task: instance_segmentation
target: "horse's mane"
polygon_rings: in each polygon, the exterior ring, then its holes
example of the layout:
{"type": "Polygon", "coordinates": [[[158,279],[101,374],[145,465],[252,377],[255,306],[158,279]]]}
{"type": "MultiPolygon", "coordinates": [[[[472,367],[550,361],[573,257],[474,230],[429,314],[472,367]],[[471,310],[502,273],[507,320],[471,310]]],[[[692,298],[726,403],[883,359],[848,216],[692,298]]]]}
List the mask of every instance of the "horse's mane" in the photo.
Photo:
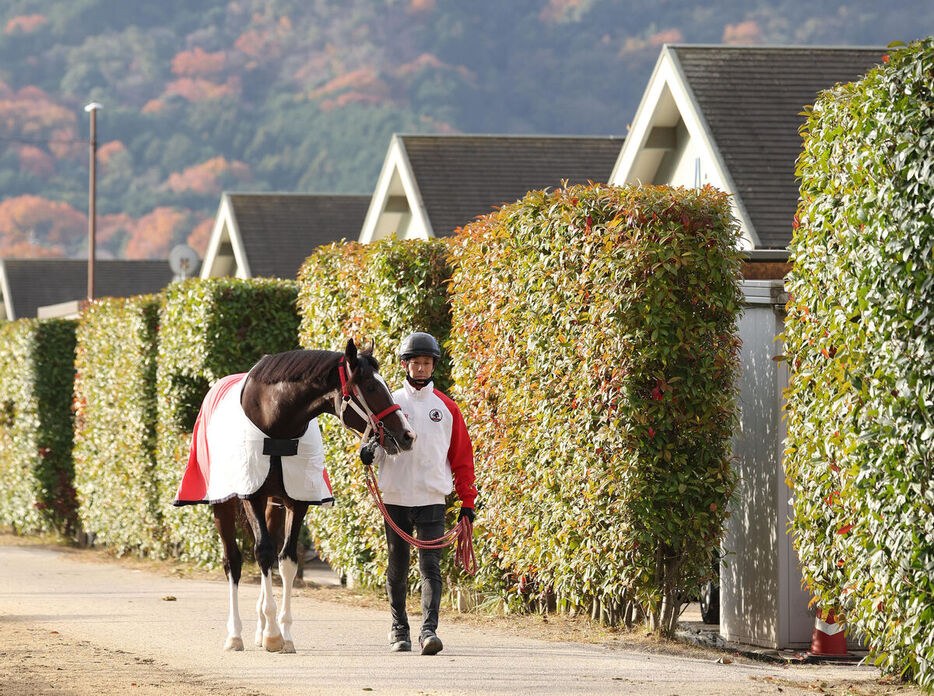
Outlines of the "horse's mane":
{"type": "MultiPolygon", "coordinates": [[[[276,354],[263,356],[250,372],[251,379],[263,384],[273,384],[281,382],[303,382],[313,380],[331,370],[343,354],[337,352],[324,350],[294,350],[276,354]]],[[[358,352],[358,366],[352,381],[356,382],[370,378],[379,368],[377,360],[372,356],[371,348],[358,352]]]]}

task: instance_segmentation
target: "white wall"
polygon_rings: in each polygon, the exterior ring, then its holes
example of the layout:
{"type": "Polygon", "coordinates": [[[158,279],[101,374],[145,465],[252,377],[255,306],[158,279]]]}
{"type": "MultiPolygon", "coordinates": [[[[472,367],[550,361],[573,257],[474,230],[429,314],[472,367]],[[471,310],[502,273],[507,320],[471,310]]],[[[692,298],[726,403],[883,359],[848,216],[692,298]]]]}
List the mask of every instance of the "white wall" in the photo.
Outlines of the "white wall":
{"type": "Polygon", "coordinates": [[[809,594],[801,588],[801,572],[788,528],[791,511],[788,501],[790,492],[786,484],[782,464],[785,430],[781,408],[788,377],[784,363],[771,359],[782,352],[782,343],[775,340],[784,326],[784,297],[782,281],[743,281],[747,306],[738,326],[742,341],[740,388],[740,431],[734,438],[733,449],[740,481],[724,534],[723,547],[729,554],[721,566],[721,605],[720,632],[728,640],[777,649],[809,647],[814,624],[813,614],[808,611],[809,594]]]}

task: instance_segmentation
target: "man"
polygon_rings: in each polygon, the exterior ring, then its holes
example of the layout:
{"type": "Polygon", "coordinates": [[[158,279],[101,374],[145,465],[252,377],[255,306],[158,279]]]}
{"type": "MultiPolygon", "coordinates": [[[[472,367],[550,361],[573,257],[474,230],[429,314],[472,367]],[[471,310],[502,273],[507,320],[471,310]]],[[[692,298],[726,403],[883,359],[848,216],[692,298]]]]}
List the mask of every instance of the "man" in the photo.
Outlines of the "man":
{"type": "MultiPolygon", "coordinates": [[[[383,460],[379,473],[379,484],[389,516],[398,527],[411,536],[414,527],[418,539],[435,539],[445,534],[445,498],[455,487],[461,504],[458,520],[465,517],[473,522],[476,495],[472,446],[462,415],[453,401],[433,386],[432,375],[441,356],[439,344],[431,334],[416,331],[401,342],[400,358],[407,377],[402,387],[392,395],[404,412],[417,437],[411,450],[383,460]]],[[[391,611],[392,625],[389,638],[392,652],[411,651],[410,632],[406,608],[410,546],[386,523],[385,527],[389,554],[386,584],[391,611]]],[[[444,645],[436,633],[442,592],[440,565],[441,549],[419,549],[419,562],[423,619],[419,640],[422,655],[432,655],[441,651],[444,645]]],[[[372,463],[374,444],[367,444],[361,450],[361,459],[367,464],[372,463]]]]}

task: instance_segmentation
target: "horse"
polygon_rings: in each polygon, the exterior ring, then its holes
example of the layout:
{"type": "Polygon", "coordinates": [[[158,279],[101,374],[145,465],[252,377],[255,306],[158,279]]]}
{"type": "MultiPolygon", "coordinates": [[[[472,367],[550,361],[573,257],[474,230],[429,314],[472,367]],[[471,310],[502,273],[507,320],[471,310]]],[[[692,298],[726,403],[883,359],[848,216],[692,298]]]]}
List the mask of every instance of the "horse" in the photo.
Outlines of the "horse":
{"type": "MultiPolygon", "coordinates": [[[[337,417],[344,426],[376,441],[389,455],[410,449],[416,437],[379,372],[379,367],[370,349],[359,352],[350,338],[343,353],[323,350],[299,350],[265,356],[244,376],[238,375],[220,380],[205,397],[192,440],[192,455],[174,504],[181,505],[199,502],[212,503],[215,525],[221,539],[229,593],[229,610],[225,651],[243,651],[238,601],[238,588],[242,567],[242,555],[236,540],[236,520],[242,512],[255,543],[255,555],[262,577],[258,601],[255,643],[270,652],[295,653],[291,630],[291,589],[298,570],[298,536],[309,504],[330,501],[334,498],[312,501],[295,499],[286,491],[287,483],[296,479],[283,474],[282,457],[294,456],[310,434],[320,440],[316,425],[309,430],[310,421],[325,412],[337,417]],[[189,477],[198,478],[197,466],[192,467],[199,441],[204,442],[204,431],[198,431],[203,414],[219,399],[217,389],[227,384],[242,385],[239,402],[242,412],[263,438],[263,455],[269,454],[268,474],[256,490],[227,495],[220,499],[196,499],[205,486],[194,496],[181,494],[189,477]],[[276,558],[283,585],[282,605],[277,617],[271,575],[276,558]],[[273,534],[284,527],[284,538],[277,555],[273,534]]],[[[320,463],[323,468],[323,450],[318,447],[320,463]]]]}

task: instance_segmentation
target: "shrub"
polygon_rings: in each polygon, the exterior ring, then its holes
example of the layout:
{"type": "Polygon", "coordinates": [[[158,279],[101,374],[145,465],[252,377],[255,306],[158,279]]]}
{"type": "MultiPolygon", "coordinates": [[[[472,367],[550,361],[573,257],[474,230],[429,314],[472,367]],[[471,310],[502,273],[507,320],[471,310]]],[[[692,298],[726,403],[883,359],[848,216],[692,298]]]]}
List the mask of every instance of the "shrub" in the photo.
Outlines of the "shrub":
{"type": "MultiPolygon", "coordinates": [[[[302,319],[299,339],[306,348],[342,350],[348,338],[373,341],[381,373],[391,387],[401,384],[405,374],[398,363],[398,346],[405,335],[416,330],[431,332],[442,344],[448,337],[450,323],[445,284],[450,274],[443,240],[418,241],[383,240],[366,246],[355,243],[339,243],[319,248],[305,263],[300,272],[299,306],[302,319]]],[[[336,499],[335,508],[311,511],[311,529],[320,552],[336,569],[353,575],[360,584],[381,585],[385,574],[386,552],[382,521],[364,486],[363,472],[356,451],[360,441],[329,416],[320,420],[330,478],[336,499]]],[[[446,390],[451,366],[445,355],[434,374],[437,388],[446,390]]],[[[451,573],[451,553],[444,555],[446,572],[451,573]]]]}
{"type": "MultiPolygon", "coordinates": [[[[157,370],[158,417],[157,432],[157,477],[161,504],[168,506],[173,498],[187,463],[191,432],[203,398],[211,384],[223,376],[249,370],[263,355],[297,348],[298,316],[296,310],[297,285],[293,282],[279,280],[218,278],[205,280],[194,279],[173,284],[166,289],[160,319],[157,370]]],[[[182,557],[214,566],[223,560],[209,505],[195,505],[175,509],[166,513],[166,527],[173,550],[182,557]]]]}
{"type": "Polygon", "coordinates": [[[157,327],[161,296],[148,295],[125,299],[105,298],[92,303],[84,310],[78,324],[76,358],[74,464],[79,516],[83,530],[119,553],[132,550],[159,555],[163,552],[164,534],[162,529],[164,505],[155,476],[156,358],[157,327]]]}
{"type": "Polygon", "coordinates": [[[934,434],[934,191],[932,143],[934,139],[934,40],[927,39],[890,54],[888,62],[856,83],[839,86],[820,95],[804,126],[805,148],[798,162],[801,195],[792,250],[794,267],[788,281],[790,295],[784,340],[791,371],[786,408],[788,428],[785,467],[794,492],[794,533],[806,580],[821,605],[842,612],[849,627],[866,638],[878,662],[885,670],[914,678],[927,689],[934,687],[934,528],[931,445],[934,434]]]}
{"type": "Polygon", "coordinates": [[[4,482],[0,497],[0,521],[22,532],[56,531],[67,535],[76,532],[76,505],[73,484],[72,445],[73,419],[71,410],[74,374],[75,328],[73,321],[24,319],[0,324],[0,477],[4,482]]]}
{"type": "Polygon", "coordinates": [[[481,495],[486,504],[478,537],[483,565],[478,586],[499,590],[513,604],[535,598],[615,623],[645,613],[653,626],[666,633],[675,628],[682,591],[693,589],[709,574],[735,478],[729,463],[739,342],[734,333],[740,307],[738,233],[726,195],[710,189],[612,188],[592,184],[547,193],[538,191],[464,228],[454,248],[451,351],[455,358],[454,378],[474,442],[481,495]]]}

